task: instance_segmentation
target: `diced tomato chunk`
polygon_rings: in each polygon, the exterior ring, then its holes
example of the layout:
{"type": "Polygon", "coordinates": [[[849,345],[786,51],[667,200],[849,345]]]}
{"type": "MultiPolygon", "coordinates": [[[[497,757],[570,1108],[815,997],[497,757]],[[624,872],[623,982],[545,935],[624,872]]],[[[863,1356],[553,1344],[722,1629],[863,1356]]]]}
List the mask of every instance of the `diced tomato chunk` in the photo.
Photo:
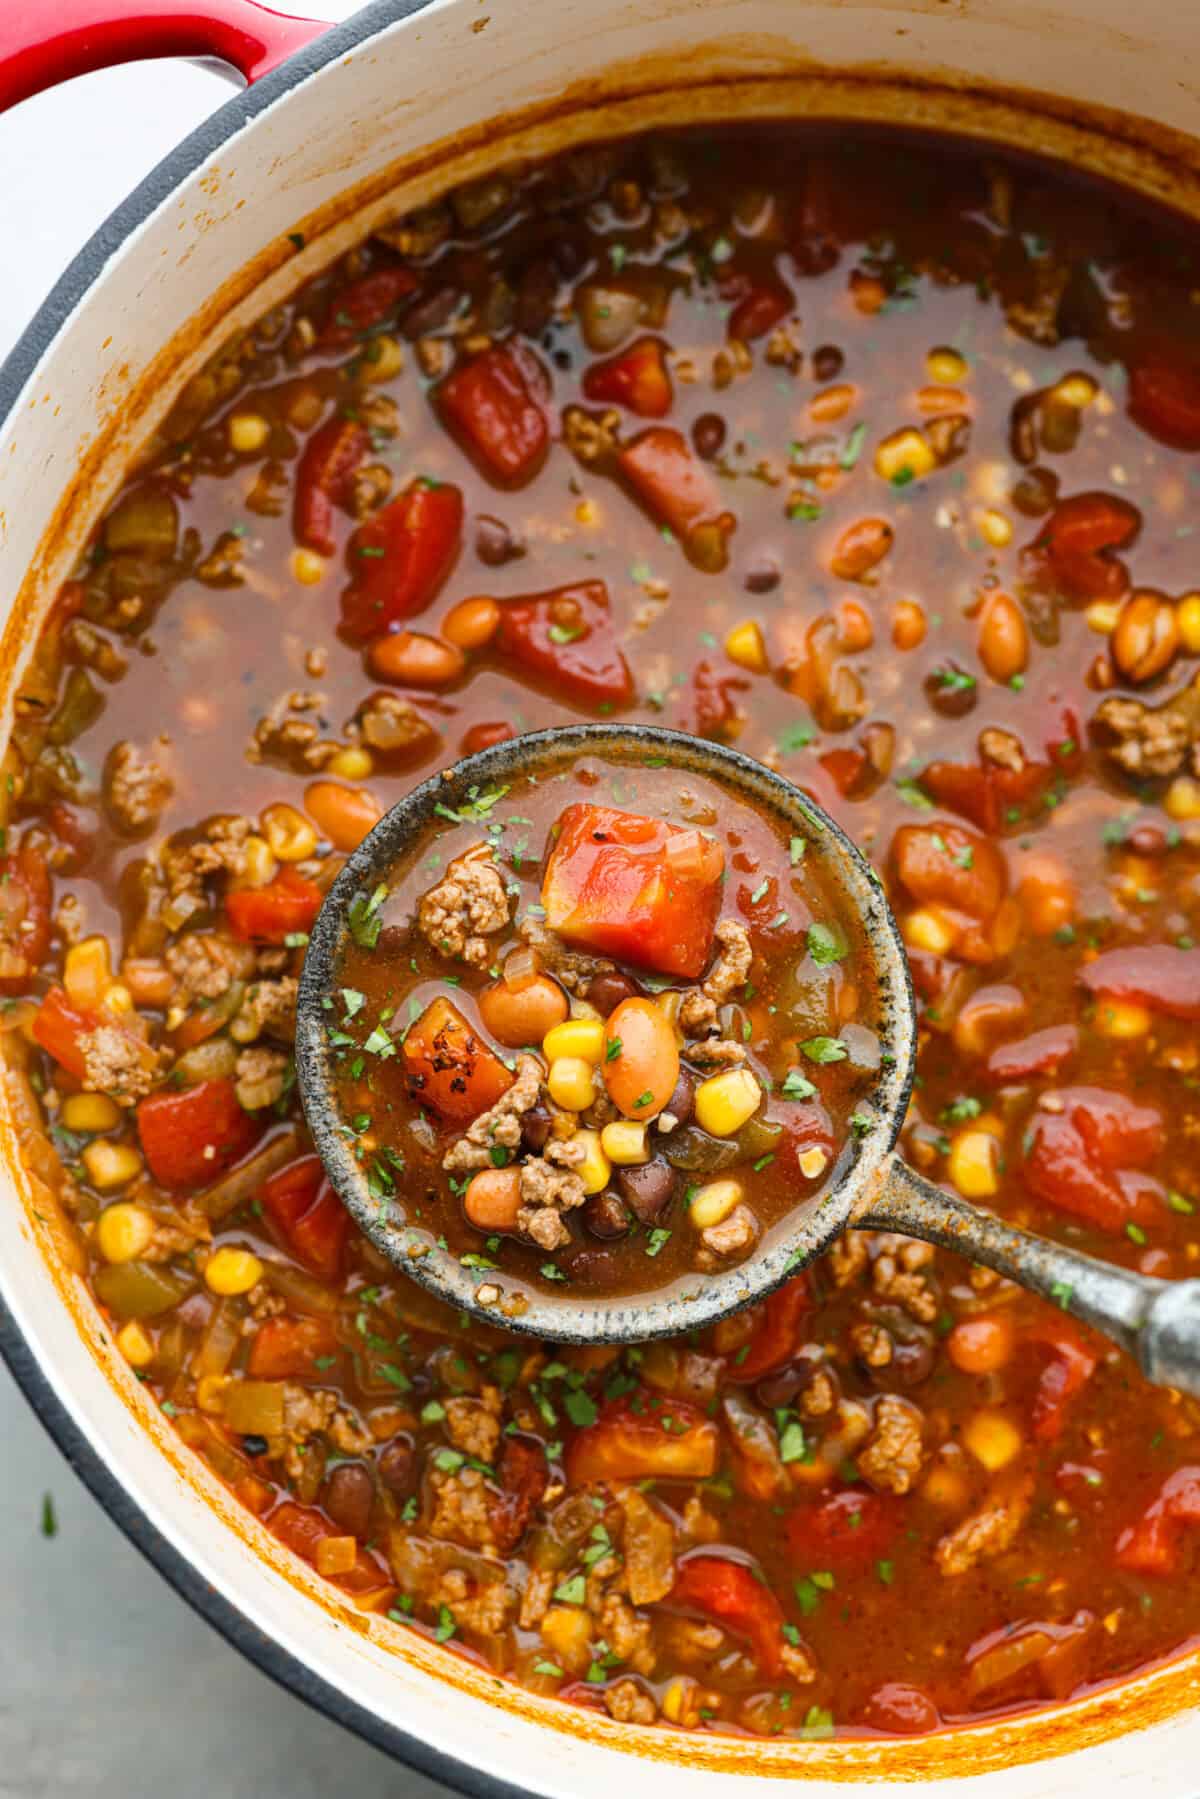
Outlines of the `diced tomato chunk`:
{"type": "Polygon", "coordinates": [[[818,1503],[801,1506],[787,1517],[784,1528],[789,1554],[798,1566],[812,1569],[863,1566],[885,1555],[898,1529],[899,1519],[894,1502],[882,1495],[851,1489],[829,1495],[818,1503]]]}
{"type": "Polygon", "coordinates": [[[1118,1093],[1089,1087],[1063,1089],[1055,1096],[1063,1109],[1034,1113],[1024,1171],[1029,1189],[1044,1202],[1115,1234],[1137,1215],[1140,1204],[1120,1175],[1122,1169],[1144,1167],[1161,1150],[1164,1139],[1161,1114],[1118,1093]]]}
{"type": "Polygon", "coordinates": [[[517,1435],[505,1437],[498,1472],[499,1493],[489,1497],[489,1515],[498,1552],[509,1555],[520,1541],[549,1484],[549,1471],[543,1443],[531,1437],[517,1435]]]}
{"type": "Polygon", "coordinates": [[[1200,368],[1155,354],[1129,370],[1128,404],[1131,417],[1149,433],[1174,448],[1189,451],[1200,449],[1200,368]]]}
{"type": "Polygon", "coordinates": [[[720,904],[725,852],[703,833],[607,807],[575,802],[563,812],[546,866],[541,897],[549,928],[581,948],[664,973],[697,978],[708,966],[720,904]]]}
{"type": "Polygon", "coordinates": [[[750,1567],[722,1556],[703,1554],[690,1556],[679,1565],[670,1597],[672,1604],[697,1610],[749,1642],[761,1672],[768,1678],[776,1678],[782,1666],[784,1615],[775,1597],[750,1567]]]}
{"type": "Polygon", "coordinates": [[[736,696],[750,691],[751,681],[744,676],[721,669],[705,657],[693,667],[691,682],[691,727],[695,735],[719,741],[731,741],[744,725],[746,715],[736,696]]]}
{"type": "Polygon", "coordinates": [[[293,515],[294,533],[299,542],[325,556],[333,556],[336,546],[333,528],[334,507],[348,505],[352,488],[352,478],[367,454],[370,440],[366,427],[355,421],[335,415],[313,433],[306,443],[297,474],[293,515]]]}
{"type": "Polygon", "coordinates": [[[297,1317],[283,1315],[264,1319],[252,1340],[247,1363],[247,1373],[251,1378],[272,1379],[313,1379],[320,1373],[327,1358],[335,1357],[338,1347],[332,1318],[313,1316],[297,1317]]]}
{"type": "Polygon", "coordinates": [[[941,1722],[939,1711],[933,1700],[919,1687],[901,1681],[888,1681],[871,1693],[863,1715],[863,1721],[868,1727],[888,1734],[905,1736],[925,1734],[938,1728],[941,1722]]]}
{"type": "MultiPolygon", "coordinates": [[[[344,1537],[347,1533],[316,1508],[285,1500],[266,1519],[267,1529],[289,1549],[311,1563],[315,1563],[320,1544],[328,1539],[344,1537]]],[[[381,1561],[367,1550],[358,1547],[354,1567],[334,1578],[335,1584],[350,1592],[363,1592],[389,1587],[392,1579],[381,1561]]]]}
{"type": "Polygon", "coordinates": [[[546,410],[550,384],[540,363],[526,345],[512,343],[491,347],[453,371],[437,388],[437,401],[443,420],[491,480],[505,487],[520,487],[533,478],[544,460],[551,439],[546,410]]]}
{"type": "Polygon", "coordinates": [[[495,642],[498,652],[551,683],[555,696],[593,707],[615,708],[629,704],[633,696],[633,678],[617,640],[610,614],[608,591],[603,581],[589,580],[505,601],[495,642]]]}
{"type": "Polygon", "coordinates": [[[1125,499],[1099,492],[1091,492],[1068,497],[1056,506],[1034,544],[1032,554],[1035,570],[1039,556],[1044,559],[1053,578],[1072,596],[1080,599],[1119,598],[1130,586],[1127,566],[1112,555],[1113,550],[1131,546],[1141,526],[1141,513],[1125,499]]]}
{"type": "Polygon", "coordinates": [[[733,528],[733,517],[724,510],[712,475],[694,454],[686,439],[676,428],[654,425],[641,433],[620,450],[617,461],[622,476],[656,522],[669,528],[682,544],[690,559],[708,572],[719,572],[727,563],[727,538],[733,528]]]}
{"type": "Polygon", "coordinates": [[[1105,952],[1079,968],[1076,979],[1092,994],[1105,994],[1118,1000],[1137,1002],[1160,1014],[1188,1021],[1200,1020],[1200,949],[1180,949],[1168,944],[1134,946],[1105,952]]]}
{"type": "Polygon", "coordinates": [[[706,1479],[716,1472],[719,1452],[718,1426],[694,1405],[642,1390],[605,1403],[596,1421],[575,1433],[566,1451],[565,1466],[570,1486],[607,1481],[618,1482],[645,1479],[706,1479]]]}
{"type": "Polygon", "coordinates": [[[967,818],[988,836],[994,836],[1005,827],[1014,827],[1038,803],[1054,772],[1048,763],[1027,760],[1019,770],[1000,767],[994,764],[966,765],[937,760],[927,765],[920,777],[920,785],[938,804],[967,818]]]}
{"type": "Polygon", "coordinates": [[[434,599],[454,565],[461,543],[463,508],[461,491],[455,486],[419,478],[355,531],[348,550],[353,579],[341,596],[342,628],[357,641],[380,634],[422,610],[434,599]]]}
{"type": "Polygon", "coordinates": [[[992,843],[957,824],[902,825],[893,838],[892,855],[897,877],[913,899],[922,904],[938,904],[974,920],[987,921],[995,915],[1007,891],[1007,870],[1002,852],[992,843]]]}
{"type": "MultiPolygon", "coordinates": [[[[52,893],[50,877],[44,855],[28,838],[24,838],[14,853],[0,858],[0,994],[21,992],[27,986],[32,975],[46,958],[50,946],[52,893]]],[[[55,809],[58,814],[67,810],[60,807],[55,809]]]]}
{"type": "Polygon", "coordinates": [[[106,1022],[102,1016],[91,1009],[75,1006],[61,987],[52,987],[45,995],[32,1024],[32,1034],[40,1046],[77,1080],[83,1080],[86,1070],[85,1058],[79,1042],[81,1037],[100,1028],[106,1022]]]}
{"type": "Polygon", "coordinates": [[[226,909],[233,934],[244,941],[283,945],[289,936],[308,933],[321,907],[323,896],[316,884],[301,875],[291,865],[285,865],[269,883],[262,887],[232,890],[226,897],[226,909]]]}
{"type": "Polygon", "coordinates": [[[813,1304],[807,1276],[801,1272],[770,1295],[761,1309],[761,1317],[745,1354],[734,1358],[730,1371],[732,1378],[744,1382],[751,1382],[783,1365],[793,1357],[801,1343],[803,1323],[813,1304]]]}
{"type": "Polygon", "coordinates": [[[265,1214],[271,1219],[296,1257],[316,1274],[332,1279],[341,1272],[346,1242],[350,1231],[350,1219],[328,1179],[319,1157],[310,1154],[295,1161],[268,1178],[259,1194],[265,1214]]]}
{"type": "Polygon", "coordinates": [[[338,291],[332,309],[323,326],[319,340],[321,348],[339,347],[354,343],[364,334],[385,322],[395,311],[401,301],[416,291],[419,285],[418,275],[406,268],[393,266],[378,269],[359,278],[338,291]]]}
{"type": "Polygon", "coordinates": [[[514,1077],[449,999],[439,995],[416,1020],[405,1035],[402,1052],[409,1085],[415,1099],[451,1122],[468,1122],[491,1107],[510,1086],[514,1077]]]}
{"type": "Polygon", "coordinates": [[[1166,1575],[1178,1572],[1182,1559],[1182,1540],[1186,1530],[1200,1522],[1200,1466],[1184,1466],[1168,1476],[1158,1494],[1138,1520],[1122,1531],[1116,1542],[1116,1560],[1121,1567],[1137,1573],[1166,1575]]]}
{"type": "Polygon", "coordinates": [[[137,1108],[137,1127],[142,1149],[152,1176],[161,1185],[172,1190],[209,1184],[240,1160],[259,1136],[259,1123],[239,1105],[232,1079],[213,1079],[179,1090],[163,1088],[141,1100],[137,1108]]]}
{"type": "Polygon", "coordinates": [[[1046,1315],[1025,1326],[1023,1339],[1049,1349],[1050,1359],[1043,1371],[1034,1400],[1032,1420],[1034,1438],[1041,1442],[1056,1441],[1062,1432],[1067,1407],[1090,1379],[1098,1363],[1098,1356],[1086,1343],[1080,1330],[1067,1319],[1046,1315]]]}
{"type": "Polygon", "coordinates": [[[662,418],[669,412],[673,401],[673,389],[665,362],[663,345],[658,339],[649,336],[641,338],[617,355],[590,366],[584,375],[583,390],[586,397],[594,402],[623,405],[644,418],[662,418]]]}
{"type": "Polygon", "coordinates": [[[986,1076],[989,1081],[998,1084],[1016,1083],[1031,1079],[1038,1075],[1056,1072],[1077,1053],[1079,1034],[1077,1027],[1070,1023],[1045,1028],[1019,1040],[1000,1045],[989,1056],[986,1065],[986,1076]]]}

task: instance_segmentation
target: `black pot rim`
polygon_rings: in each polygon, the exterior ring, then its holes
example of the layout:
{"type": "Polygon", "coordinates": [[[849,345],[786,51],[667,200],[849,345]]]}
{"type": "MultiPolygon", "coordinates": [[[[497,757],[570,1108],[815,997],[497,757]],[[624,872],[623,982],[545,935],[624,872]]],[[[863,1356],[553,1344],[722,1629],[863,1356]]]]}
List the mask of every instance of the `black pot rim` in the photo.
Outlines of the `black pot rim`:
{"type": "MultiPolygon", "coordinates": [[[[71,1467],[121,1531],[190,1606],[256,1667],[305,1703],[404,1764],[476,1799],[541,1799],[549,1790],[513,1783],[432,1746],[351,1698],[266,1634],[230,1600],[215,1589],[146,1514],[67,1409],[0,1294],[0,1353],[24,1396],[71,1467]]],[[[345,22],[332,27],[253,85],[234,95],[182,141],[130,192],[68,265],[0,368],[0,426],[10,418],[31,375],[127,238],[176,192],[210,157],[258,115],[285,98],[312,75],[358,49],[389,26],[422,13],[431,0],[373,0],[345,22]]]]}

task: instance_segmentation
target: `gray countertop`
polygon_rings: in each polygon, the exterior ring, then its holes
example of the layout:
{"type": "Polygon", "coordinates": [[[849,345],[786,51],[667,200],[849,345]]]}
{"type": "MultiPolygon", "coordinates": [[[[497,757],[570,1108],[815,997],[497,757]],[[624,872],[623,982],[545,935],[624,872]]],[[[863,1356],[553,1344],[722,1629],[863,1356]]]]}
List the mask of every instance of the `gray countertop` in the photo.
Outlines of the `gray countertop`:
{"type": "MultiPolygon", "coordinates": [[[[0,1636],[0,1796],[4,1799],[138,1799],[160,1787],[177,1799],[311,1799],[333,1792],[438,1799],[446,1790],[404,1769],[303,1706],[244,1661],[182,1602],[119,1533],[61,1459],[7,1373],[0,1368],[0,1588],[6,1624],[0,1636]],[[58,1528],[44,1535],[43,1508],[53,1511],[58,1528]]],[[[0,286],[0,355],[5,354],[69,258],[117,201],[180,137],[227,96],[227,83],[211,72],[172,62],[103,72],[26,103],[0,120],[0,228],[5,276],[0,286]]],[[[316,9],[329,17],[352,9],[327,0],[316,9]]]]}

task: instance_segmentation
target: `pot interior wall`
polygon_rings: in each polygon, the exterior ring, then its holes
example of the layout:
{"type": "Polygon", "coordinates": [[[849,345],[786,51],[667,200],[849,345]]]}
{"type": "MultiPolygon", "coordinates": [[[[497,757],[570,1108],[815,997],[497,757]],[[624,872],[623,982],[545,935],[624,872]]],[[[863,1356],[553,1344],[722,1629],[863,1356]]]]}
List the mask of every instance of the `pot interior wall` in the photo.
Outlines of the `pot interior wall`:
{"type": "MultiPolygon", "coordinates": [[[[285,70],[217,117],[96,240],[9,367],[0,440],[0,569],[14,601],[2,650],[5,734],[21,666],[56,588],[139,443],[223,334],[254,317],[379,220],[506,161],[650,125],[758,115],[881,121],[952,130],[1065,157],[1200,213],[1200,67],[1200,39],[1176,0],[1145,0],[1132,20],[1116,0],[1061,0],[1054,17],[1025,0],[880,0],[732,0],[704,5],[525,0],[518,18],[467,0],[439,0],[358,46],[353,23],[309,54],[304,80],[285,70]],[[1132,93],[1158,117],[1153,129],[1120,113],[1132,93]],[[1010,97],[1032,74],[1039,95],[1025,106],[1010,97]]],[[[1190,1794],[1196,1736],[1185,1714],[1199,1676],[1185,1663],[1047,1717],[912,1744],[792,1745],[637,1733],[512,1691],[387,1623],[357,1613],[278,1549],[187,1454],[118,1358],[72,1265],[47,1194],[34,1191],[7,1092],[0,1127],[10,1189],[0,1207],[0,1284],[17,1327],[64,1407],[161,1537],[289,1656],[310,1669],[378,1735],[408,1730],[442,1753],[528,1790],[590,1799],[630,1772],[624,1749],[645,1757],[637,1776],[669,1794],[726,1791],[728,1773],[755,1771],[768,1781],[807,1777],[820,1794],[846,1779],[923,1779],[936,1796],[970,1772],[989,1793],[1034,1797],[1137,1780],[1139,1793],[1190,1794]],[[1154,1736],[1108,1740],[1155,1720],[1154,1736]],[[1077,1750],[1069,1766],[1044,1759],[1077,1750]]],[[[403,7],[379,6],[367,15],[380,27],[403,7]]]]}

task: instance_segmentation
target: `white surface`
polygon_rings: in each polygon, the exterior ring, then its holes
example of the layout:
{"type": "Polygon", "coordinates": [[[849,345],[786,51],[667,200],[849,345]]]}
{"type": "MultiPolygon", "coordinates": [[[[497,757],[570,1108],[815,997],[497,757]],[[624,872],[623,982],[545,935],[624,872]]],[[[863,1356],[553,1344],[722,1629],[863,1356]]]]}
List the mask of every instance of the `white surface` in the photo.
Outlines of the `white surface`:
{"type": "MultiPolygon", "coordinates": [[[[0,1795],[7,1799],[136,1799],[160,1787],[181,1799],[311,1799],[341,1790],[372,1798],[437,1799],[444,1789],[404,1770],[303,1706],[251,1667],[188,1609],[128,1544],[70,1472],[6,1373],[0,1372],[0,1589],[6,1626],[0,1636],[0,1795]],[[43,1494],[52,1494],[59,1530],[51,1540],[40,1534],[43,1494]]],[[[0,293],[0,357],[7,351],[60,272],[102,218],[182,134],[228,96],[230,84],[209,70],[158,62],[92,76],[26,103],[0,121],[0,240],[5,245],[0,293]]]]}

